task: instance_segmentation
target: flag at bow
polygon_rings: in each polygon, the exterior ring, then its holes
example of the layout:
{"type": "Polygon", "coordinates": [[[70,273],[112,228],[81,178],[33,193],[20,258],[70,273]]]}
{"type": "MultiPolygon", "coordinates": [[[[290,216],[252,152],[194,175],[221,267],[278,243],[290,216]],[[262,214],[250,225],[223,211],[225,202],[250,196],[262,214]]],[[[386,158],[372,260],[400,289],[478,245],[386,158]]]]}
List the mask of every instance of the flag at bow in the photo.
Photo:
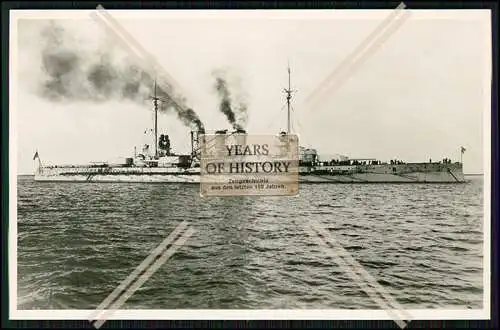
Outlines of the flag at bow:
{"type": "Polygon", "coordinates": [[[34,155],[33,160],[37,159],[38,157],[39,159],[39,155],[37,150],[34,155]]]}
{"type": "Polygon", "coordinates": [[[461,153],[463,154],[466,150],[467,149],[462,146],[461,149],[461,153]]]}

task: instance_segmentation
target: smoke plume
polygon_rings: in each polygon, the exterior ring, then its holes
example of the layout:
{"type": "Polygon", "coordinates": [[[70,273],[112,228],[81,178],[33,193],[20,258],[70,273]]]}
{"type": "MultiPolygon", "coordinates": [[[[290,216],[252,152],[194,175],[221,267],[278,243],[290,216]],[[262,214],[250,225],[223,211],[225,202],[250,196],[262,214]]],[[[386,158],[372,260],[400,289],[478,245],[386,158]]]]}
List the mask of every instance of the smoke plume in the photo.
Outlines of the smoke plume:
{"type": "Polygon", "coordinates": [[[228,80],[225,71],[218,70],[213,72],[213,76],[215,77],[215,89],[220,99],[219,109],[226,117],[229,122],[235,130],[239,130],[243,129],[246,123],[247,119],[247,106],[245,101],[244,101],[241,96],[237,106],[235,108],[232,103],[235,103],[228,87],[228,80]]]}
{"type": "MultiPolygon", "coordinates": [[[[41,31],[42,48],[41,53],[41,65],[43,78],[38,89],[38,96],[53,101],[79,101],[104,102],[112,99],[137,103],[143,105],[150,104],[154,95],[155,78],[125,56],[120,57],[116,49],[112,49],[108,46],[102,46],[95,51],[89,51],[82,47],[70,46],[73,36],[61,26],[52,21],[41,31]]],[[[156,89],[156,96],[160,99],[158,104],[160,112],[168,112],[173,110],[184,125],[201,130],[205,129],[197,113],[186,105],[186,100],[178,95],[172,86],[159,80],[156,89]]]]}

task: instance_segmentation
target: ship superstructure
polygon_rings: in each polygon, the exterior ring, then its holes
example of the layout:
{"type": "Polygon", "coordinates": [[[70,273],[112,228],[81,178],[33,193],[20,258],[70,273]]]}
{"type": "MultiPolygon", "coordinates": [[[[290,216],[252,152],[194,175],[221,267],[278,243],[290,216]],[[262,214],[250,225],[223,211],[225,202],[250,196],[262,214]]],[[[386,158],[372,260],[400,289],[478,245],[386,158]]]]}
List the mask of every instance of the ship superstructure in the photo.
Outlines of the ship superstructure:
{"type": "MultiPolygon", "coordinates": [[[[139,151],[135,149],[133,157],[127,157],[122,164],[94,163],[83,165],[65,165],[43,166],[37,151],[34,158],[38,158],[38,164],[35,174],[35,181],[121,182],[200,183],[200,137],[208,132],[204,130],[190,131],[191,149],[190,153],[179,154],[173,153],[170,137],[166,132],[158,134],[158,103],[162,101],[156,94],[156,82],[152,98],[154,109],[154,135],[152,143],[143,145],[139,151]]],[[[437,162],[430,162],[408,163],[397,160],[393,160],[386,162],[374,159],[350,159],[346,157],[341,157],[334,159],[323,159],[315,149],[300,147],[299,172],[299,183],[465,183],[462,162],[453,162],[447,158],[437,162]]],[[[291,134],[291,102],[293,91],[291,87],[291,71],[288,66],[288,88],[284,89],[287,107],[287,130],[279,133],[281,135],[291,134]]],[[[216,141],[219,136],[223,140],[227,134],[240,136],[243,141],[247,132],[241,128],[235,131],[223,130],[215,130],[214,135],[216,141]]],[[[466,150],[462,146],[461,153],[466,150]]]]}

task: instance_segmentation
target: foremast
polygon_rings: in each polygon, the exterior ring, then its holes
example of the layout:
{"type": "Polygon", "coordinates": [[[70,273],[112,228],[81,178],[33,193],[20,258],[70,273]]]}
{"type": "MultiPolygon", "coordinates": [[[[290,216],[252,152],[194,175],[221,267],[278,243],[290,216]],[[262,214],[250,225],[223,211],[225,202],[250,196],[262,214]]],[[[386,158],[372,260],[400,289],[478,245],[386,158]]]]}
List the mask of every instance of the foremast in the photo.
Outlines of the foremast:
{"type": "Polygon", "coordinates": [[[154,84],[154,94],[152,98],[154,107],[154,147],[155,145],[154,153],[155,151],[154,158],[158,160],[158,101],[160,100],[157,96],[157,84],[155,79],[154,84]]]}
{"type": "Polygon", "coordinates": [[[291,89],[291,71],[289,63],[288,64],[287,68],[288,76],[288,88],[285,88],[284,91],[286,96],[287,110],[287,129],[286,133],[291,135],[291,104],[292,94],[297,91],[291,89]]]}

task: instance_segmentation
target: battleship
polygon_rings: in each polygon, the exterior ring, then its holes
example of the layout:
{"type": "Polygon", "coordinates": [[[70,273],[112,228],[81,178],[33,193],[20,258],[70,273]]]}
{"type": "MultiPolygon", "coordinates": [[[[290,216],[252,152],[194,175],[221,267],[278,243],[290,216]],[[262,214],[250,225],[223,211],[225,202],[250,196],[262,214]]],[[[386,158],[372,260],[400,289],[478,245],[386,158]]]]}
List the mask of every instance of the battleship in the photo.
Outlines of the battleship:
{"type": "MultiPolygon", "coordinates": [[[[44,165],[37,150],[32,160],[38,160],[34,177],[35,181],[65,182],[126,182],[149,183],[188,183],[199,184],[201,173],[200,167],[201,147],[200,138],[209,133],[203,129],[190,131],[191,143],[191,152],[181,154],[173,153],[169,134],[158,134],[158,102],[162,100],[157,97],[155,83],[153,100],[154,110],[154,136],[150,144],[143,145],[139,153],[135,147],[133,156],[125,158],[124,162],[120,164],[110,164],[106,162],[96,162],[83,165],[44,165]]],[[[375,159],[352,159],[343,156],[333,159],[324,159],[315,149],[299,146],[299,183],[322,183],[326,184],[347,183],[465,183],[462,160],[454,162],[447,158],[437,162],[432,161],[408,163],[400,160],[383,161],[375,159]]],[[[288,88],[283,89],[286,95],[287,115],[287,130],[277,134],[282,135],[291,134],[290,104],[293,92],[291,88],[290,77],[290,68],[288,68],[288,88]]],[[[212,134],[216,136],[241,135],[248,134],[244,129],[239,128],[233,131],[226,130],[215,130],[212,134]]],[[[461,147],[461,155],[466,149],[461,147]]]]}

